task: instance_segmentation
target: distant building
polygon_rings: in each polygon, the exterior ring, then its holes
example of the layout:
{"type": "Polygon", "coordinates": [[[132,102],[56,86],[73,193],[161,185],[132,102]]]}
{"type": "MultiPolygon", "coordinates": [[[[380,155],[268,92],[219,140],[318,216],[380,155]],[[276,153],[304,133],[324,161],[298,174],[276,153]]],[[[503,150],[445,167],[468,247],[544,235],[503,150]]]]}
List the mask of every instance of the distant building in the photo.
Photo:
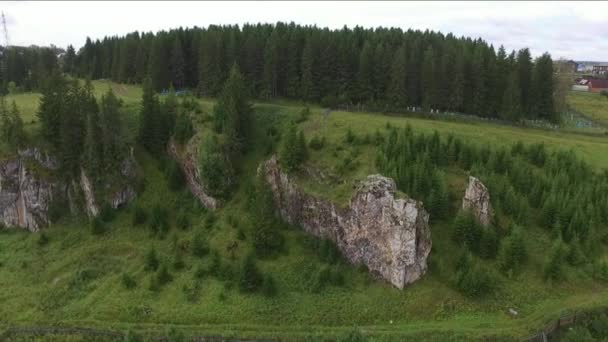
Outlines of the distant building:
{"type": "Polygon", "coordinates": [[[592,79],[588,81],[588,88],[590,92],[599,92],[603,90],[608,90],[608,80],[604,79],[592,79]]]}
{"type": "Polygon", "coordinates": [[[575,62],[571,60],[563,61],[565,60],[561,60],[556,62],[554,66],[557,72],[560,73],[574,73],[577,71],[578,63],[575,62]]]}
{"type": "Polygon", "coordinates": [[[608,63],[600,63],[595,65],[594,64],[592,71],[594,75],[604,75],[608,73],[608,63]]]}

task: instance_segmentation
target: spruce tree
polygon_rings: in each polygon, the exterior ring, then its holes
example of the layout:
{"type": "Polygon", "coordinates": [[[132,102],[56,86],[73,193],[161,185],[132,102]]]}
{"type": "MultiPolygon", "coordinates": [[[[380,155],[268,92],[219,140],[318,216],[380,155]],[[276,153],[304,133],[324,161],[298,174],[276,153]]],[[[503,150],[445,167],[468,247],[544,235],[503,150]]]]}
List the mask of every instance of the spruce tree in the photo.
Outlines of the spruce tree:
{"type": "Polygon", "coordinates": [[[163,149],[162,142],[162,124],[159,101],[153,89],[151,81],[148,79],[144,82],[140,114],[139,133],[138,138],[139,142],[152,154],[157,155],[161,153],[163,149]]]}
{"type": "Polygon", "coordinates": [[[237,64],[233,65],[223,90],[213,110],[214,114],[214,125],[216,132],[227,135],[228,148],[233,151],[239,152],[244,150],[247,144],[248,133],[250,126],[252,111],[243,77],[239,70],[237,64]]]}
{"type": "Polygon", "coordinates": [[[500,112],[500,117],[505,120],[516,122],[520,120],[522,116],[523,112],[521,101],[521,91],[519,87],[518,73],[512,72],[508,79],[508,82],[502,100],[500,112]]]}
{"type": "Polygon", "coordinates": [[[178,89],[182,89],[185,84],[185,64],[183,51],[181,41],[179,37],[176,37],[172,48],[170,61],[171,79],[172,86],[178,89]]]}
{"type": "Polygon", "coordinates": [[[407,57],[406,51],[404,46],[401,46],[396,52],[391,66],[390,81],[388,89],[389,94],[388,95],[392,105],[399,109],[402,109],[406,107],[408,102],[407,97],[407,57]]]}

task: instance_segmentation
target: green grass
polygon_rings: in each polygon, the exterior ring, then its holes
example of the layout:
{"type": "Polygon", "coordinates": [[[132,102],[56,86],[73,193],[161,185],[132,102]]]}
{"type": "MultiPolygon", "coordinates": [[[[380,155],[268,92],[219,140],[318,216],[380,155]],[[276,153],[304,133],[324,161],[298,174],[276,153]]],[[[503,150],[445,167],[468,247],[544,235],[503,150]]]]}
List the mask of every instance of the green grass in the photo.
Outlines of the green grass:
{"type": "Polygon", "coordinates": [[[576,111],[601,124],[608,127],[608,97],[600,95],[599,93],[584,92],[570,91],[567,95],[567,103],[576,111]]]}
{"type": "MultiPolygon", "coordinates": [[[[496,292],[482,299],[469,300],[450,286],[456,257],[461,251],[451,240],[450,224],[436,221],[431,226],[433,243],[429,272],[421,280],[400,291],[351,266],[341,264],[345,286],[329,286],[319,293],[310,293],[304,286],[308,280],[305,269],[323,263],[305,243],[306,235],[297,228],[285,227],[286,250],[275,257],[257,261],[263,272],[272,273],[277,283],[278,295],[270,300],[260,295],[244,295],[212,276],[203,277],[197,301],[189,302],[182,288],[194,285],[196,269],[210,264],[209,255],[201,259],[187,251],[183,253],[185,270],[171,270],[174,280],[156,293],[148,290],[151,273],[144,270],[144,255],[153,245],[163,262],[171,262],[175,253],[172,248],[173,235],[185,247],[197,231],[202,232],[229,267],[237,267],[241,259],[251,251],[250,222],[243,208],[247,198],[247,183],[252,182],[257,165],[278,147],[267,136],[265,128],[274,125],[281,127],[289,120],[296,118],[302,107],[296,103],[258,103],[253,146],[240,165],[239,186],[231,201],[217,213],[211,214],[194,205],[191,195],[169,191],[159,163],[141,150],[135,153],[146,180],[145,190],[131,207],[121,210],[104,236],[93,236],[84,217],[67,218],[45,231],[50,240],[46,246],[38,246],[39,235],[10,230],[0,232],[0,330],[9,326],[82,326],[163,334],[171,325],[189,334],[280,338],[288,340],[318,335],[339,336],[358,326],[365,333],[383,340],[469,340],[483,337],[513,339],[527,335],[564,311],[608,305],[608,287],[591,279],[583,268],[567,268],[567,280],[553,284],[544,282],[541,276],[545,253],[551,241],[546,231],[536,227],[526,227],[526,244],[531,256],[522,273],[513,278],[501,277],[502,284],[496,292]],[[153,237],[146,226],[132,226],[131,213],[135,204],[151,210],[159,203],[169,210],[172,228],[165,238],[153,237]],[[188,211],[192,224],[188,230],[175,228],[175,218],[180,210],[188,211]],[[128,290],[121,285],[122,273],[130,274],[137,283],[136,289],[128,290]],[[233,259],[226,248],[233,243],[238,243],[233,259]],[[512,319],[506,311],[514,307],[521,315],[512,319]],[[239,228],[245,232],[246,241],[237,240],[239,228]],[[83,271],[92,278],[82,280],[83,271]],[[208,225],[210,214],[216,219],[208,225]]],[[[436,130],[443,134],[452,133],[475,143],[504,146],[520,140],[525,143],[544,142],[550,149],[572,149],[597,169],[608,168],[608,139],[596,136],[528,129],[482,123],[453,122],[335,111],[324,120],[320,108],[313,108],[311,117],[300,125],[309,140],[316,134],[326,137],[326,145],[319,151],[310,150],[311,156],[307,165],[317,176],[295,175],[307,191],[346,204],[356,181],[375,171],[375,147],[368,145],[347,146],[343,141],[348,127],[360,138],[379,131],[385,135],[387,122],[396,127],[411,124],[414,130],[428,133],[436,130]],[[353,156],[354,166],[341,174],[337,170],[346,155],[353,156]]],[[[466,174],[458,170],[449,170],[447,177],[455,211],[465,186],[466,174]]],[[[129,109],[126,114],[135,114],[140,88],[127,86],[122,96],[129,109]]],[[[210,112],[213,99],[203,99],[203,111],[210,112]]],[[[95,82],[96,93],[102,93],[109,83],[95,82]]],[[[202,123],[198,123],[199,135],[208,134],[202,123]]],[[[136,122],[136,115],[130,115],[129,122],[136,122]]]]}

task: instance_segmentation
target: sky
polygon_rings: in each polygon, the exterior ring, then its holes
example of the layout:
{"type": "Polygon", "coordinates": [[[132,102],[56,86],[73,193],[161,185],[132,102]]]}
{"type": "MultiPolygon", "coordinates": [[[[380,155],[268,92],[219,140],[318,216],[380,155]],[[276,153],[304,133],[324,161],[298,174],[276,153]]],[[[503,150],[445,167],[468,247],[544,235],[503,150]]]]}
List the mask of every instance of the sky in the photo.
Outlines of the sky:
{"type": "MultiPolygon", "coordinates": [[[[608,61],[608,2],[384,2],[380,1],[368,2],[329,1],[321,2],[183,2],[53,2],[1,1],[0,8],[5,14],[10,45],[55,45],[64,47],[72,43],[77,49],[83,45],[87,36],[94,39],[115,35],[122,35],[134,31],[157,31],[180,27],[205,26],[213,24],[274,23],[279,21],[333,28],[361,26],[366,27],[399,27],[405,29],[426,29],[475,38],[480,37],[497,47],[503,45],[509,50],[529,47],[534,57],[548,51],[554,59],[562,58],[591,61],[608,61]]],[[[3,34],[0,38],[0,44],[5,44],[3,34]]]]}

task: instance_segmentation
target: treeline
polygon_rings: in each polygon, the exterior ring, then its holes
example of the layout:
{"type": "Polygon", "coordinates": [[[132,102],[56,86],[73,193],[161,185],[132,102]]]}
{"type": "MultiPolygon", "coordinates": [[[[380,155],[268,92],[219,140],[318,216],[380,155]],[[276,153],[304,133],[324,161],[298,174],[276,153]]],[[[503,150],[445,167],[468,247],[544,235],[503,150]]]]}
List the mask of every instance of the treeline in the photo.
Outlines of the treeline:
{"type": "MultiPolygon", "coordinates": [[[[54,47],[41,47],[35,46],[25,47],[12,46],[8,47],[0,47],[0,94],[5,94],[9,92],[28,91],[36,90],[40,89],[45,80],[59,65],[59,56],[64,50],[54,47]]],[[[65,62],[74,61],[76,56],[73,47],[72,49],[71,60],[66,54],[63,59],[65,62]]],[[[64,69],[72,73],[72,67],[64,69]]]]}
{"type": "Polygon", "coordinates": [[[361,28],[334,30],[279,22],[275,25],[214,26],[166,31],[155,34],[134,32],[123,37],[109,37],[94,41],[88,39],[76,58],[77,73],[82,77],[109,78],[117,82],[140,83],[149,75],[154,89],[158,91],[171,87],[197,89],[200,95],[214,96],[218,95],[233,63],[239,64],[252,96],[265,99],[280,97],[316,102],[321,101],[326,105],[364,104],[384,109],[402,111],[416,106],[428,110],[454,111],[515,121],[525,118],[558,121],[553,98],[554,93],[553,62],[547,53],[533,61],[528,48],[509,53],[502,47],[497,49],[480,39],[460,38],[435,32],[380,28],[376,29],[361,28]]]}

